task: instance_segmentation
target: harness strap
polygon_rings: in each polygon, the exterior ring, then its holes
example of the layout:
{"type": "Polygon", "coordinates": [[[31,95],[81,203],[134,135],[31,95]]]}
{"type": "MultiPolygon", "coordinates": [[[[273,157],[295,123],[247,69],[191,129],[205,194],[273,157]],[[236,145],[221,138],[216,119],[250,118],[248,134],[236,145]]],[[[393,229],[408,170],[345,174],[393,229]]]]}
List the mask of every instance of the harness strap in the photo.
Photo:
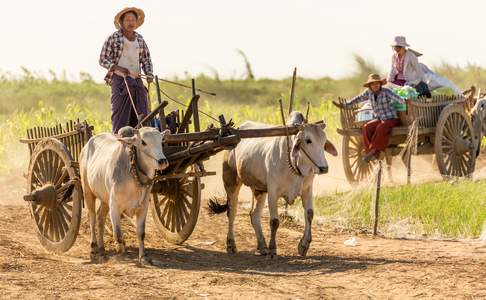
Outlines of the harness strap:
{"type": "Polygon", "coordinates": [[[137,158],[137,154],[136,147],[132,145],[129,149],[130,171],[138,186],[145,187],[150,185],[153,183],[154,179],[150,179],[150,177],[138,167],[137,158]],[[147,182],[143,182],[141,179],[140,174],[148,178],[147,182]]]}
{"type": "Polygon", "coordinates": [[[287,125],[285,124],[286,135],[287,145],[287,160],[289,168],[294,175],[301,177],[303,177],[303,175],[299,168],[298,169],[297,162],[294,168],[294,165],[292,163],[291,156],[290,143],[290,139],[287,125]]]}
{"type": "Polygon", "coordinates": [[[141,127],[140,121],[140,115],[137,110],[128,84],[126,78],[126,76],[123,76],[123,78],[125,85],[126,86],[130,101],[133,109],[136,115],[137,121],[138,128],[139,127],[141,127]]]}

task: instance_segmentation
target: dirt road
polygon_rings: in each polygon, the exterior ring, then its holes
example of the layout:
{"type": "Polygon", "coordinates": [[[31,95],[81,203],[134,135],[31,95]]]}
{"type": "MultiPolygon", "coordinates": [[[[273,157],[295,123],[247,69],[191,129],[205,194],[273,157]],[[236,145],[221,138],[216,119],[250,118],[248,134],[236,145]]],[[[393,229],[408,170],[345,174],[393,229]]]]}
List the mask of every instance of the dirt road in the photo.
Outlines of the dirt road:
{"type": "MultiPolygon", "coordinates": [[[[307,257],[303,258],[297,255],[297,244],[302,232],[302,226],[294,223],[285,224],[279,229],[278,236],[279,257],[273,260],[254,255],[255,242],[247,211],[240,210],[236,224],[236,240],[240,253],[229,257],[225,252],[226,216],[210,217],[203,211],[195,231],[191,238],[182,246],[169,245],[159,237],[150,217],[148,223],[147,243],[149,256],[155,260],[156,266],[141,268],[136,265],[137,252],[135,235],[132,228],[128,228],[127,240],[128,252],[124,258],[117,258],[111,238],[107,236],[109,259],[105,264],[91,264],[89,260],[88,225],[84,218],[80,234],[73,248],[63,255],[56,255],[46,252],[37,241],[27,208],[19,199],[24,190],[22,177],[0,178],[2,188],[0,206],[0,298],[94,298],[122,299],[147,297],[154,298],[308,298],[354,299],[383,298],[415,298],[486,299],[486,246],[476,241],[463,242],[395,240],[358,235],[358,245],[353,248],[342,243],[354,233],[340,233],[315,225],[313,231],[313,241],[307,257]]],[[[268,228],[268,218],[264,218],[264,228],[268,228]]]]}

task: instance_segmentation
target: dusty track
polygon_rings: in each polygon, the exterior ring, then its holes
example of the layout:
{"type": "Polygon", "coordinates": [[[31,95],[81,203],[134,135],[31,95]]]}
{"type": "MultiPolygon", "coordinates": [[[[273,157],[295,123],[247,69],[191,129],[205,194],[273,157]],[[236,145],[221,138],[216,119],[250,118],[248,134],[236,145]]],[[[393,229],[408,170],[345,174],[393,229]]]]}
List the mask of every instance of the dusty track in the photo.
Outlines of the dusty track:
{"type": "MultiPolygon", "coordinates": [[[[285,224],[279,229],[278,236],[279,257],[273,260],[254,255],[255,242],[247,211],[240,209],[236,224],[236,241],[240,253],[230,257],[225,253],[226,219],[224,215],[210,218],[203,209],[195,231],[190,239],[182,246],[169,245],[159,237],[150,217],[148,222],[147,243],[149,257],[156,259],[156,266],[141,268],[136,265],[137,248],[133,229],[125,227],[128,249],[127,255],[120,259],[114,254],[114,245],[107,235],[109,259],[105,264],[93,264],[89,262],[88,226],[84,215],[80,234],[73,248],[62,256],[46,252],[37,240],[27,208],[20,199],[23,192],[24,180],[19,175],[0,179],[0,292],[0,298],[139,298],[143,297],[160,298],[339,298],[351,299],[365,298],[443,298],[486,299],[486,246],[476,241],[426,241],[396,240],[359,235],[357,247],[349,247],[342,243],[354,233],[341,233],[315,225],[313,229],[313,240],[307,258],[297,256],[297,244],[302,233],[302,226],[298,224],[285,224]]],[[[206,182],[207,189],[205,197],[222,189],[217,179],[206,182]]],[[[268,219],[264,218],[264,228],[268,229],[268,219]]]]}

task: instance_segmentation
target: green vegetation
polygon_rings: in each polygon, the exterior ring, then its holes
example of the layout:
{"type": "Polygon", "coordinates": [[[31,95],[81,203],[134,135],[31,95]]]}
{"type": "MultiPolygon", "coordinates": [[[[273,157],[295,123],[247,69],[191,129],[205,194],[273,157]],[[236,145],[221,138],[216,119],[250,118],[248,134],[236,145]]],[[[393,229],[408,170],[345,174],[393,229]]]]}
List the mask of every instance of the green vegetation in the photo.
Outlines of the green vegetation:
{"type": "MultiPolygon", "coordinates": [[[[463,181],[454,183],[448,182],[434,182],[417,185],[386,187],[382,190],[380,201],[380,220],[379,227],[382,232],[400,232],[451,237],[478,237],[481,233],[486,217],[486,181],[463,181]]],[[[354,190],[350,192],[317,198],[315,202],[316,214],[325,218],[327,222],[350,228],[366,228],[371,229],[373,225],[374,203],[374,187],[366,189],[354,190]]]]}
{"type": "MultiPolygon", "coordinates": [[[[71,119],[85,119],[94,126],[96,132],[110,131],[110,88],[102,83],[97,83],[87,74],[81,74],[79,82],[72,82],[53,74],[48,80],[25,69],[19,76],[0,72],[0,173],[27,169],[28,160],[27,146],[19,144],[18,139],[26,136],[26,129],[34,126],[51,125],[71,119]]],[[[386,187],[383,192],[380,229],[406,220],[408,230],[417,233],[470,237],[479,235],[486,216],[486,204],[483,196],[486,192],[486,183],[468,181],[457,184],[445,183],[429,183],[422,185],[395,187],[386,187]]],[[[224,114],[227,120],[232,119],[237,125],[246,120],[251,120],[275,124],[281,123],[277,102],[280,97],[287,103],[291,77],[280,80],[264,79],[254,80],[249,74],[246,79],[219,79],[216,73],[215,78],[200,74],[196,79],[198,87],[217,93],[218,97],[202,96],[199,109],[213,116],[224,114]]],[[[335,130],[339,121],[338,111],[332,106],[329,100],[339,97],[349,97],[362,91],[361,84],[370,72],[377,72],[377,68],[360,57],[355,57],[357,72],[339,80],[328,77],[316,79],[299,78],[297,82],[295,108],[304,112],[309,101],[312,106],[310,120],[325,119],[328,125],[327,134],[335,141],[339,143],[335,130]]],[[[316,212],[335,223],[350,227],[370,227],[372,220],[372,190],[357,191],[320,198],[316,202],[316,212]]],[[[486,69],[476,66],[457,67],[444,64],[435,69],[464,89],[472,85],[486,86],[486,69]]],[[[182,103],[189,103],[190,91],[162,83],[162,90],[182,103]]],[[[214,121],[200,114],[203,128],[214,121]]],[[[185,108],[170,101],[169,110],[185,108]]],[[[190,78],[171,78],[190,85],[190,78]]],[[[151,100],[155,103],[155,90],[151,88],[151,100]]],[[[247,61],[247,67],[251,72],[251,67],[247,61]]]]}

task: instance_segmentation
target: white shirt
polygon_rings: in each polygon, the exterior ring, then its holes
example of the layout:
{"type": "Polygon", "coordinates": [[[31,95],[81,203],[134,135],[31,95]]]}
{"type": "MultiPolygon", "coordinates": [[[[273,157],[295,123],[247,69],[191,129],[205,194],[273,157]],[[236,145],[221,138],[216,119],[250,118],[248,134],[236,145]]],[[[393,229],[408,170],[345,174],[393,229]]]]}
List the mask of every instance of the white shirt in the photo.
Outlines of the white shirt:
{"type": "MultiPolygon", "coordinates": [[[[119,61],[118,66],[126,68],[129,70],[130,76],[134,77],[138,77],[141,72],[140,68],[139,51],[139,44],[137,40],[131,41],[124,37],[123,38],[123,48],[121,56],[119,61]]],[[[114,73],[118,73],[117,71],[114,73]]],[[[122,74],[117,74],[120,75],[122,74]]]]}

